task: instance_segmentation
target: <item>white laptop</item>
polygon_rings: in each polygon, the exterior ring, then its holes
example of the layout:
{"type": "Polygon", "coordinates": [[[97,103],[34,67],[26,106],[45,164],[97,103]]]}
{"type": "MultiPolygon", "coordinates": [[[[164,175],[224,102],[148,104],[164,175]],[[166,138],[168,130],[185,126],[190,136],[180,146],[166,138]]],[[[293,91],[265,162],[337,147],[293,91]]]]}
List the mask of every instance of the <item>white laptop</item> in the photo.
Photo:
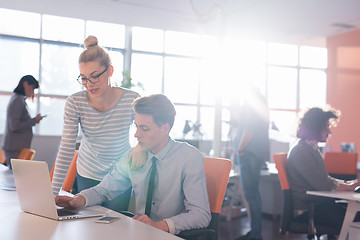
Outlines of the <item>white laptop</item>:
{"type": "Polygon", "coordinates": [[[79,218],[96,217],[106,215],[106,213],[104,212],[97,211],[84,208],[79,210],[73,209],[67,209],[56,206],[52,189],[49,173],[49,169],[47,163],[43,161],[12,159],[11,160],[15,183],[21,209],[25,212],[37,215],[56,220],[65,220],[79,218]]]}

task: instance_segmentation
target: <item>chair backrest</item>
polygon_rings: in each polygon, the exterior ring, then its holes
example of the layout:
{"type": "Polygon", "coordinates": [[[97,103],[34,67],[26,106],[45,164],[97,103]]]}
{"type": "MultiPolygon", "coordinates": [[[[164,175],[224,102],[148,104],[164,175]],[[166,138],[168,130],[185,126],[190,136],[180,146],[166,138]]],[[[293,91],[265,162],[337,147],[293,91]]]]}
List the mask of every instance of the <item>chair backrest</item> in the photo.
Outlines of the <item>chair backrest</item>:
{"type": "Polygon", "coordinates": [[[36,151],[32,149],[28,148],[23,148],[19,154],[17,158],[20,159],[28,160],[32,160],[34,158],[36,151]]]}
{"type": "Polygon", "coordinates": [[[55,161],[50,172],[50,179],[52,182],[54,170],[55,168],[55,161]]]}
{"type": "MultiPolygon", "coordinates": [[[[76,178],[76,171],[77,173],[76,163],[78,156],[78,150],[75,150],[75,152],[72,160],[66,175],[64,181],[62,188],[65,191],[71,192],[69,191],[71,191],[76,178]]],[[[54,163],[50,173],[50,177],[52,181],[55,165],[55,163],[54,163]]]]}
{"type": "Polygon", "coordinates": [[[221,158],[205,158],[205,171],[207,182],[207,189],[209,198],[210,206],[210,211],[216,213],[220,213],[226,190],[229,179],[230,172],[232,163],[229,159],[221,158]]]}
{"type": "Polygon", "coordinates": [[[285,234],[288,230],[291,222],[293,218],[293,212],[292,193],[288,179],[286,171],[286,166],[288,162],[287,153],[275,153],[274,155],[273,153],[273,158],[276,165],[276,167],[278,171],[278,175],[280,182],[281,187],[283,194],[282,210],[280,218],[280,232],[281,234],[285,234]]]}
{"type": "Polygon", "coordinates": [[[0,150],[0,162],[1,164],[5,164],[6,163],[6,159],[5,155],[4,150],[0,150]]]}
{"type": "Polygon", "coordinates": [[[284,190],[290,190],[290,186],[286,172],[286,166],[288,161],[287,154],[288,153],[275,153],[274,155],[273,153],[273,158],[276,165],[276,167],[278,171],[278,176],[280,181],[281,189],[284,190]]]}
{"type": "Polygon", "coordinates": [[[300,217],[294,218],[293,207],[293,198],[292,193],[286,172],[286,167],[288,162],[287,153],[276,153],[272,155],[276,165],[281,186],[283,194],[282,212],[280,218],[280,233],[284,235],[287,232],[307,234],[309,240],[315,233],[319,235],[326,234],[337,234],[336,229],[323,225],[316,225],[315,229],[313,214],[314,210],[314,204],[312,204],[308,211],[308,215],[301,215],[300,217]]]}
{"type": "Polygon", "coordinates": [[[76,163],[78,156],[78,150],[76,150],[74,154],[74,156],[70,165],[63,184],[62,189],[69,192],[71,191],[76,178],[77,169],[76,167],[76,163]]]}
{"type": "Polygon", "coordinates": [[[215,239],[219,238],[218,237],[219,220],[219,216],[227,187],[232,163],[229,159],[221,158],[205,158],[204,166],[207,184],[207,190],[209,199],[210,209],[212,217],[208,228],[215,231],[215,239]]]}
{"type": "Polygon", "coordinates": [[[329,174],[330,175],[345,180],[356,179],[357,175],[357,153],[349,152],[325,152],[324,157],[324,161],[326,169],[329,174]]]}

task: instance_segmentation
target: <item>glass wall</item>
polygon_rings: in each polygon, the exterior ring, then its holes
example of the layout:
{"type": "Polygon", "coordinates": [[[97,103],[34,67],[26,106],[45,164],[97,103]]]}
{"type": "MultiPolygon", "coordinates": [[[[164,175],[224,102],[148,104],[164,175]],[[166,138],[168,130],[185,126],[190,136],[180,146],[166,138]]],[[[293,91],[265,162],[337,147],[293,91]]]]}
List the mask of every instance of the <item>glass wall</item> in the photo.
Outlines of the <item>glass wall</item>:
{"type": "Polygon", "coordinates": [[[83,49],[82,43],[86,36],[95,35],[102,46],[106,47],[110,54],[114,67],[113,84],[121,85],[123,70],[130,72],[134,86],[133,89],[143,95],[158,93],[164,93],[176,104],[177,116],[171,136],[178,138],[212,140],[214,136],[214,126],[222,127],[222,140],[228,140],[231,127],[232,102],[243,94],[242,89],[250,83],[258,86],[267,99],[271,112],[271,120],[282,133],[289,136],[294,135],[297,114],[301,109],[312,106],[322,106],[326,104],[326,84],[327,50],[323,48],[257,41],[245,39],[219,39],[213,36],[121,25],[87,20],[0,9],[0,53],[2,57],[0,61],[0,133],[4,132],[4,124],[6,113],[6,104],[21,75],[31,74],[41,82],[37,97],[29,105],[33,117],[38,112],[49,115],[36,127],[36,134],[47,135],[60,135],[62,130],[63,110],[67,96],[83,89],[76,81],[78,74],[78,57],[83,49]],[[214,120],[216,111],[222,113],[221,124],[216,124],[214,120]],[[183,130],[187,121],[192,129],[186,135],[183,130]]]}

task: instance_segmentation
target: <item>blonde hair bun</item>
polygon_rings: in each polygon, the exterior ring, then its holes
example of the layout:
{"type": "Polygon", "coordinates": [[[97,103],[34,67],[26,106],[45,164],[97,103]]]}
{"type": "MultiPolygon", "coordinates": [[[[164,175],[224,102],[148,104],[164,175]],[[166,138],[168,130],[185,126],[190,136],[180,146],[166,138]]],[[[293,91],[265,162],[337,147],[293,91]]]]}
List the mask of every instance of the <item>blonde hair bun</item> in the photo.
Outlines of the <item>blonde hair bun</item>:
{"type": "Polygon", "coordinates": [[[84,44],[87,50],[88,49],[90,48],[98,45],[98,41],[96,37],[91,35],[89,36],[85,39],[84,44]]]}

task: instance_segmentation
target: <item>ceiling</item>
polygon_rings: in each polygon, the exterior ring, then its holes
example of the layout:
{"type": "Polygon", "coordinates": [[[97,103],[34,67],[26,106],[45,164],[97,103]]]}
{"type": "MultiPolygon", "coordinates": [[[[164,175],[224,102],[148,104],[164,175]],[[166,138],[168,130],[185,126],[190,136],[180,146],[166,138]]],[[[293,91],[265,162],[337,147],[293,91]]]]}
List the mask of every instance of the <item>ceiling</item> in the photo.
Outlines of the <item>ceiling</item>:
{"type": "Polygon", "coordinates": [[[285,42],[324,44],[326,37],[360,28],[360,1],[356,0],[249,0],[145,0],[110,0],[122,4],[137,5],[138,7],[147,8],[150,12],[154,9],[171,12],[176,16],[182,16],[187,21],[191,21],[198,22],[201,27],[207,31],[233,36],[243,36],[285,42]]]}
{"type": "Polygon", "coordinates": [[[28,0],[1,0],[0,7],[50,14],[94,20],[124,24],[132,26],[139,26],[173,30],[216,34],[220,36],[237,36],[253,38],[261,40],[325,46],[327,37],[360,28],[360,0],[354,0],[60,0],[32,0],[30,5],[28,0]]]}

